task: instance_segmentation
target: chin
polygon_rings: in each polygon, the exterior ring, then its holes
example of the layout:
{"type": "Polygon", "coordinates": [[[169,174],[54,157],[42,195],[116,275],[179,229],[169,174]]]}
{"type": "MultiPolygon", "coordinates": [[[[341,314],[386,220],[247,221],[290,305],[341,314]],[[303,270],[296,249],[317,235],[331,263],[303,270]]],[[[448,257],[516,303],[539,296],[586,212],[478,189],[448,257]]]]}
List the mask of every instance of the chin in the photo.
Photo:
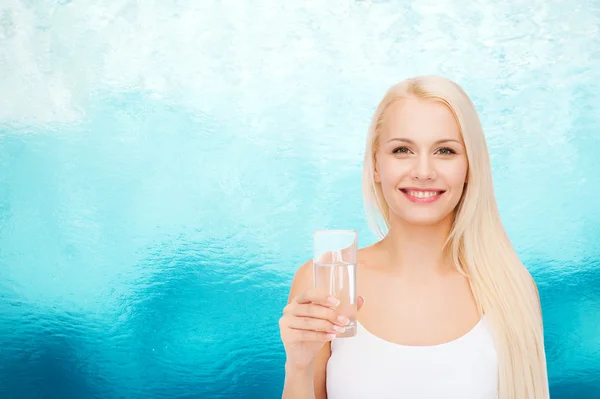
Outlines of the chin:
{"type": "Polygon", "coordinates": [[[448,219],[452,217],[452,212],[448,213],[439,214],[438,212],[430,212],[424,212],[419,215],[418,212],[410,212],[409,214],[405,214],[408,212],[395,213],[395,215],[402,223],[415,226],[433,226],[445,223],[448,219]]]}
{"type": "Polygon", "coordinates": [[[434,218],[436,219],[428,218],[416,218],[412,217],[414,218],[400,218],[402,219],[404,223],[415,226],[423,226],[421,227],[430,226],[434,226],[440,224],[444,221],[444,219],[434,218]]]}

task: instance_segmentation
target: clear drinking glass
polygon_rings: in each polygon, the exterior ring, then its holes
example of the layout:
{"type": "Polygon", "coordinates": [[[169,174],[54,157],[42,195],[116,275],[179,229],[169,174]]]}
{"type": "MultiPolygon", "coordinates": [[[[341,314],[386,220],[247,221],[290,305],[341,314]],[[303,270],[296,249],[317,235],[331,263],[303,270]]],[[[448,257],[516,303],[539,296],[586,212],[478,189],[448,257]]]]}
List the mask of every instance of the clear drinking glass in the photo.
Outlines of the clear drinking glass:
{"type": "Polygon", "coordinates": [[[315,288],[321,289],[341,301],[336,310],[350,319],[350,324],[346,326],[345,332],[337,335],[338,338],[355,336],[357,331],[356,321],[357,307],[356,276],[357,250],[357,232],[353,230],[316,230],[314,234],[314,247],[313,272],[315,288]]]}

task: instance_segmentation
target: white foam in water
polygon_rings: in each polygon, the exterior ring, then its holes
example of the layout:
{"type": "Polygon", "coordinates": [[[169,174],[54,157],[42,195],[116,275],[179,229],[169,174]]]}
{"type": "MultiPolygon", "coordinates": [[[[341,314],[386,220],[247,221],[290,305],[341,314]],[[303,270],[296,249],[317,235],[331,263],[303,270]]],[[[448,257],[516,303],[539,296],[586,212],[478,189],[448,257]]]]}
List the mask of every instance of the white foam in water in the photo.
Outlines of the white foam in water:
{"type": "Polygon", "coordinates": [[[263,113],[277,106],[294,107],[317,123],[339,107],[339,103],[330,106],[326,99],[346,95],[344,102],[371,109],[383,90],[393,81],[411,74],[440,73],[463,79],[473,95],[486,96],[479,88],[503,90],[507,101],[490,105],[500,109],[509,105],[522,89],[542,80],[556,91],[552,99],[538,99],[543,102],[550,101],[556,110],[564,109],[570,89],[577,82],[589,82],[598,71],[588,70],[575,77],[571,72],[582,65],[587,49],[600,47],[594,17],[586,9],[557,2],[535,1],[525,10],[518,12],[513,1],[491,6],[465,1],[423,1],[410,6],[380,1],[328,1],[326,5],[314,2],[238,1],[165,2],[157,0],[140,3],[132,1],[52,2],[4,0],[0,8],[0,93],[11,93],[0,96],[0,120],[29,123],[50,122],[72,122],[84,117],[90,97],[117,91],[140,91],[216,115],[227,115],[232,109],[241,114],[263,113]],[[563,39],[563,33],[577,26],[577,41],[563,39]],[[340,94],[339,84],[352,86],[340,94]],[[336,87],[335,93],[328,93],[326,87],[336,87]]]}

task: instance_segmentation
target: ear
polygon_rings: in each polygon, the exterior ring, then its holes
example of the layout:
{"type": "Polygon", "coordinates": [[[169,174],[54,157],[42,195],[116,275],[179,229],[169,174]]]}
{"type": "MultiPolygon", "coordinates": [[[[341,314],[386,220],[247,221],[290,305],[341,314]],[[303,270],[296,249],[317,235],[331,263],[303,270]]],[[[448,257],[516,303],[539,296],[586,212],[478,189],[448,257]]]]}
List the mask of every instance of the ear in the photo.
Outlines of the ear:
{"type": "Polygon", "coordinates": [[[365,302],[365,301],[364,297],[360,296],[358,296],[357,303],[357,311],[361,309],[365,302]]]}
{"type": "Polygon", "coordinates": [[[374,157],[375,159],[373,164],[374,172],[373,177],[375,182],[377,183],[381,183],[381,178],[379,173],[377,169],[377,161],[376,157],[374,157]]]}

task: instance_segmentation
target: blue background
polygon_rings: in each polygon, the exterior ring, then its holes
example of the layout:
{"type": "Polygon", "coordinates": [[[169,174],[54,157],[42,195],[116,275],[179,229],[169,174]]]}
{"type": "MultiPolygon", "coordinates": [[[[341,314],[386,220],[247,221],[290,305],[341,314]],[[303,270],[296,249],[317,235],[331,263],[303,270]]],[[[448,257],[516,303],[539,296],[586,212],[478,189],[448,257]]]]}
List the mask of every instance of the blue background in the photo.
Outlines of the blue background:
{"type": "Polygon", "coordinates": [[[295,269],[312,256],[312,231],[323,228],[357,228],[361,247],[377,239],[367,230],[361,199],[361,165],[369,119],[387,87],[408,76],[435,73],[460,82],[475,102],[487,135],[500,213],[516,250],[537,281],[542,301],[552,398],[600,399],[600,132],[600,6],[597,1],[559,2],[378,1],[279,2],[255,1],[62,1],[6,0],[0,7],[0,398],[280,398],[285,357],[277,326],[295,269]]]}

